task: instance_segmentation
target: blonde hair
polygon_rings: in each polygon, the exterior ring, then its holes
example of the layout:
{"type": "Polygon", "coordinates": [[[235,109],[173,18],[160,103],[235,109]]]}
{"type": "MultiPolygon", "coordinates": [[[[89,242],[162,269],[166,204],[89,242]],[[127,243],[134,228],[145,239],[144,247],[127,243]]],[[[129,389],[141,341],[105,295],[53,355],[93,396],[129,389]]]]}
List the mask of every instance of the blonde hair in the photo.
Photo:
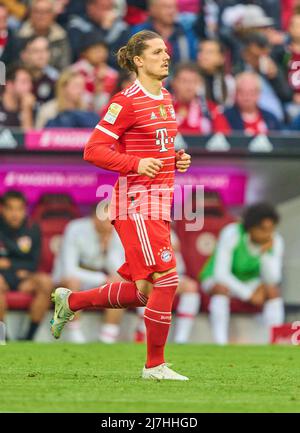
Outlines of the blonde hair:
{"type": "Polygon", "coordinates": [[[163,39],[160,35],[152,31],[148,30],[144,30],[135,34],[128,40],[127,45],[120,48],[117,53],[117,60],[120,67],[128,71],[137,73],[138,71],[133,59],[136,56],[140,56],[147,47],[147,40],[158,39],[156,38],[163,39]]]}
{"type": "Polygon", "coordinates": [[[41,2],[45,2],[45,1],[49,3],[49,5],[50,3],[54,11],[54,9],[55,4],[54,0],[32,0],[31,3],[30,7],[31,9],[37,5],[37,4],[41,2]]]}
{"type": "MultiPolygon", "coordinates": [[[[57,102],[58,110],[60,112],[65,111],[66,107],[64,89],[65,91],[65,87],[69,84],[72,79],[78,77],[78,76],[82,77],[80,73],[69,68],[69,69],[64,70],[61,74],[56,84],[55,90],[57,102]]],[[[83,109],[83,103],[81,99],[78,104],[78,109],[83,109]]]]}

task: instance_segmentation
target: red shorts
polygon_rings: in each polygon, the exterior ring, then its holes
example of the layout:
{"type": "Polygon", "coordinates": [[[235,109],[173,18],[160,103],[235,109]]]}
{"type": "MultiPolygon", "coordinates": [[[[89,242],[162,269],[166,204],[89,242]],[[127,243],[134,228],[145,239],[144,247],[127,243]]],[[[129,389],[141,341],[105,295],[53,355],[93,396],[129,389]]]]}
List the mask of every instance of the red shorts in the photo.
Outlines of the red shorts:
{"type": "Polygon", "coordinates": [[[118,272],[124,279],[134,281],[144,279],[152,282],[151,274],[155,272],[163,272],[176,267],[176,262],[175,255],[172,248],[170,236],[170,221],[145,219],[141,214],[133,214],[125,220],[116,219],[113,223],[123,245],[125,252],[125,263],[119,268],[118,272]]]}

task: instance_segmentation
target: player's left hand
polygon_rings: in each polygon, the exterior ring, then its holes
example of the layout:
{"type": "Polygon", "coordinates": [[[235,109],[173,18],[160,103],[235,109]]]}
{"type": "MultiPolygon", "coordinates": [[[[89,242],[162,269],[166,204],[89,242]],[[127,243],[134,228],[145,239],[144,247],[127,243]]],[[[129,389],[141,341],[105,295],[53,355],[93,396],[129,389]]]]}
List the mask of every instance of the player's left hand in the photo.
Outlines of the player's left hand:
{"type": "Polygon", "coordinates": [[[183,148],[176,153],[176,167],[179,172],[183,173],[187,171],[191,164],[191,156],[185,152],[183,148]]]}

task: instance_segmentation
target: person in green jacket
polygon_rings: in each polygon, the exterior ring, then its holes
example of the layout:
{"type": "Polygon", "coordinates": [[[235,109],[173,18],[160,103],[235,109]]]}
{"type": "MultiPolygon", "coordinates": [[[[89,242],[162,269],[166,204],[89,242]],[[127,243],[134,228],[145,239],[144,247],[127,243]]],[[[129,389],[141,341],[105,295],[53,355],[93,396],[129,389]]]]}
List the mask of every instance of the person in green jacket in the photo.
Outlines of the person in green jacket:
{"type": "Polygon", "coordinates": [[[269,327],[282,324],[284,319],[284,307],[279,288],[282,277],[282,264],[284,249],[283,237],[275,230],[279,220],[279,216],[272,205],[265,203],[258,203],[246,209],[241,222],[229,224],[222,229],[214,253],[208,260],[201,271],[199,277],[204,291],[211,295],[209,309],[214,341],[219,344],[226,344],[228,340],[228,330],[230,310],[230,297],[234,297],[257,306],[263,306],[263,315],[264,323],[269,327]]]}

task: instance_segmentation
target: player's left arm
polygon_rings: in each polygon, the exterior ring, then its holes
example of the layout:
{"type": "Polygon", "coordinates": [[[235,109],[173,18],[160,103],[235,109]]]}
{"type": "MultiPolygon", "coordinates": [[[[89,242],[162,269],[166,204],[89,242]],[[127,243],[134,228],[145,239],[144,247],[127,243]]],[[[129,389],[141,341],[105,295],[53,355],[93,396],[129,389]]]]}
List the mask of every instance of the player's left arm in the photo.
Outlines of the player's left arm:
{"type": "Polygon", "coordinates": [[[261,276],[264,283],[271,285],[280,283],[282,279],[283,258],[284,252],[284,241],[282,237],[279,233],[275,233],[271,248],[264,252],[261,257],[261,276]]]}
{"type": "Polygon", "coordinates": [[[191,155],[187,154],[184,149],[180,149],[177,153],[176,151],[176,167],[179,172],[183,173],[187,171],[191,164],[191,155]]]}

